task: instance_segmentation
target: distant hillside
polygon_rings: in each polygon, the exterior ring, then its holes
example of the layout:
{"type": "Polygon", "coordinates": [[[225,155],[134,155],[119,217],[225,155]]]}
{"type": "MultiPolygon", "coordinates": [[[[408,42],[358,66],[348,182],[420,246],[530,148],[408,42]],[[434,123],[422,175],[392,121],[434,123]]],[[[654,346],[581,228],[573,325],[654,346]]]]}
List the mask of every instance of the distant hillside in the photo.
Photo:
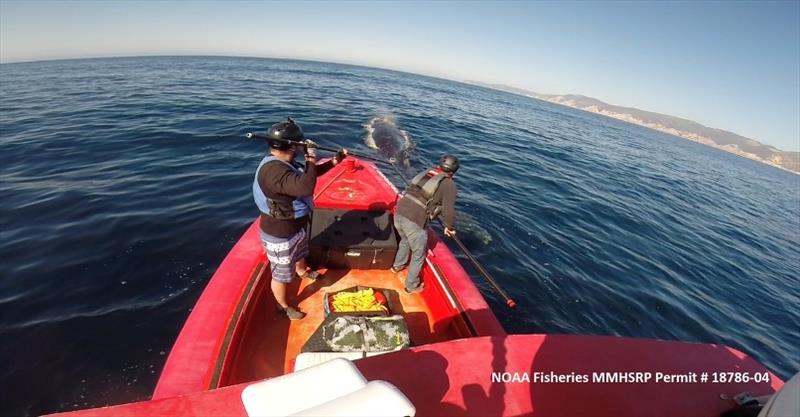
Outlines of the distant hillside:
{"type": "Polygon", "coordinates": [[[800,152],[793,152],[783,151],[773,147],[725,130],[707,127],[694,121],[633,108],[612,105],[593,98],[580,95],[545,95],[509,86],[494,84],[487,84],[476,82],[469,82],[472,84],[539,99],[603,115],[656,130],[701,143],[774,166],[800,173],[800,152]]]}

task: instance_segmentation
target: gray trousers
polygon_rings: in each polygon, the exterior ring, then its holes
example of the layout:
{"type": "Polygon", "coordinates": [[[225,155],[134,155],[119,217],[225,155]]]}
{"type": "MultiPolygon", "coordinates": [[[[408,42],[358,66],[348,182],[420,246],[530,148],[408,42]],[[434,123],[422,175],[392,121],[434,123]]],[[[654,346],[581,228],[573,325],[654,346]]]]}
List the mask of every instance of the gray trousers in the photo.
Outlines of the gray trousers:
{"type": "Polygon", "coordinates": [[[420,285],[420,280],[419,275],[425,259],[427,251],[427,233],[425,229],[421,228],[415,223],[405,217],[396,214],[394,220],[394,224],[401,238],[393,266],[395,269],[399,269],[406,265],[408,260],[408,273],[405,283],[406,290],[413,289],[420,285]],[[408,259],[410,251],[410,262],[408,259]]]}

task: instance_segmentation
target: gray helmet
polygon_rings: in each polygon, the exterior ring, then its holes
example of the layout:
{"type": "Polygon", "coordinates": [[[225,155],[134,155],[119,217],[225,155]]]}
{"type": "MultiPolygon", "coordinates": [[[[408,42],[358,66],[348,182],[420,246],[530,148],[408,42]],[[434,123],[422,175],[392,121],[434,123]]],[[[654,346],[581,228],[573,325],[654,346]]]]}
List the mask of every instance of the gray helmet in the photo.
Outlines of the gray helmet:
{"type": "Polygon", "coordinates": [[[274,149],[281,150],[288,150],[293,146],[289,143],[285,142],[286,140],[297,141],[302,141],[304,138],[304,134],[302,128],[289,117],[287,117],[287,121],[277,123],[271,126],[267,133],[269,146],[274,149]]]}
{"type": "Polygon", "coordinates": [[[457,157],[449,154],[446,154],[441,157],[439,166],[444,172],[449,173],[454,173],[458,170],[460,165],[457,157]]]}

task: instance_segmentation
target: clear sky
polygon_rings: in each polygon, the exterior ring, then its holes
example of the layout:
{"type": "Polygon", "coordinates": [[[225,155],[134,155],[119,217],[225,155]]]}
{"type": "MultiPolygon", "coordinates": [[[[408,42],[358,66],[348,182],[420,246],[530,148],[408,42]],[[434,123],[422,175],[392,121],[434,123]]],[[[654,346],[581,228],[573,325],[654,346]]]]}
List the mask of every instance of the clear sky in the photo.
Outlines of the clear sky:
{"type": "Polygon", "coordinates": [[[712,127],[729,130],[785,150],[800,151],[800,1],[770,2],[526,2],[332,2],[58,1],[0,1],[0,59],[2,63],[47,59],[165,54],[204,54],[300,58],[389,68],[453,79],[506,84],[543,93],[588,95],[610,103],[684,117],[712,127]]]}

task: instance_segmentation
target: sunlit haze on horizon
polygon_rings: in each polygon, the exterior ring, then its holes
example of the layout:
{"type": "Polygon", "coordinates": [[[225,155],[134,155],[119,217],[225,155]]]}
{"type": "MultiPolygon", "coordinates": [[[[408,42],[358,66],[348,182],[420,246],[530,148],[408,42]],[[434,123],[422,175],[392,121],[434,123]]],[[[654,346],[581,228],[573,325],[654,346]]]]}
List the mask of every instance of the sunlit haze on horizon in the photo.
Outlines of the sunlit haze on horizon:
{"type": "Polygon", "coordinates": [[[455,80],[503,84],[546,94],[582,94],[613,104],[677,116],[736,133],[785,150],[800,152],[800,1],[773,2],[506,2],[372,2],[174,2],[14,1],[0,0],[0,63],[53,59],[150,55],[222,55],[305,59],[394,69],[455,80]]]}

